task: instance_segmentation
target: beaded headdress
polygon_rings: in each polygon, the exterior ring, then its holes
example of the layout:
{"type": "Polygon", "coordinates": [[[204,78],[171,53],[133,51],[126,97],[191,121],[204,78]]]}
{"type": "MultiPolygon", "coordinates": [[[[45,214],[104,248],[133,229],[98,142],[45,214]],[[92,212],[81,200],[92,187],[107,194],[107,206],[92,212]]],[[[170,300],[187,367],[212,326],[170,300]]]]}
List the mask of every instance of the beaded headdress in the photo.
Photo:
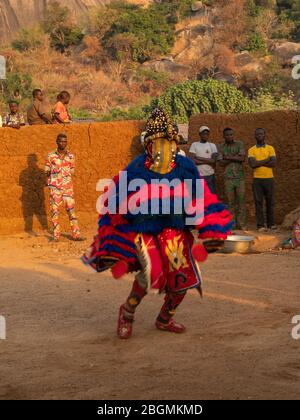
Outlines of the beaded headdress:
{"type": "Polygon", "coordinates": [[[178,135],[173,128],[173,124],[169,115],[163,110],[157,107],[152,113],[147,122],[146,127],[146,132],[144,140],[145,146],[150,142],[158,138],[165,138],[170,141],[174,140],[177,144],[179,141],[178,135]]]}

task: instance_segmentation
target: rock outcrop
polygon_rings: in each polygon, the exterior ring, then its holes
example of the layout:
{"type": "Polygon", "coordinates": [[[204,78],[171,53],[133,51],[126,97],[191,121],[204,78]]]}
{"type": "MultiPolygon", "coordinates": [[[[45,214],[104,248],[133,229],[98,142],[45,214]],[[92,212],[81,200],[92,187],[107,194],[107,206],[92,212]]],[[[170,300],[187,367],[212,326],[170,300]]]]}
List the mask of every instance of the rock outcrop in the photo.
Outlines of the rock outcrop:
{"type": "Polygon", "coordinates": [[[297,55],[300,55],[300,43],[290,42],[286,42],[275,45],[273,52],[274,55],[278,58],[279,62],[283,65],[291,65],[292,63],[292,58],[297,55]]]}
{"type": "Polygon", "coordinates": [[[214,42],[213,39],[213,27],[211,23],[211,13],[203,12],[205,13],[197,13],[194,17],[181,22],[176,26],[176,40],[172,51],[172,55],[176,62],[180,64],[186,64],[196,60],[209,54],[213,47],[214,42]]]}
{"type": "Polygon", "coordinates": [[[163,58],[155,60],[148,61],[143,64],[143,67],[146,68],[159,72],[166,72],[176,74],[176,73],[180,73],[187,70],[189,68],[187,67],[174,61],[175,60],[171,57],[163,57],[163,58]]]}
{"type": "MultiPolygon", "coordinates": [[[[0,0],[0,44],[10,41],[16,34],[20,28],[32,25],[40,22],[43,18],[46,9],[51,0],[0,0]]],[[[112,0],[60,0],[59,2],[61,6],[67,6],[76,18],[77,17],[87,13],[90,7],[100,6],[108,3],[112,0]]]]}
{"type": "Polygon", "coordinates": [[[282,227],[287,229],[291,229],[294,224],[300,217],[300,207],[297,208],[285,216],[282,226],[282,227]]]}

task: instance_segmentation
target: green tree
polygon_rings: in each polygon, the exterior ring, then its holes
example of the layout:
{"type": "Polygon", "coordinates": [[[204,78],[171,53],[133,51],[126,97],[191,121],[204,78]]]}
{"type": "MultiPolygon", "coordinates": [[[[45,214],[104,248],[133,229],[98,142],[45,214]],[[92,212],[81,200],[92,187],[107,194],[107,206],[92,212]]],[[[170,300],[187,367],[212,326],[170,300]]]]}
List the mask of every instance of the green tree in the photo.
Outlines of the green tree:
{"type": "Polygon", "coordinates": [[[114,2],[106,6],[106,12],[102,11],[98,18],[98,29],[102,44],[108,53],[115,59],[120,59],[116,45],[122,45],[123,52],[130,52],[132,60],[142,63],[159,55],[166,54],[170,52],[170,47],[174,44],[175,34],[174,30],[175,26],[169,23],[166,16],[160,12],[159,7],[150,7],[146,9],[136,5],[129,4],[122,2],[114,2]],[[112,11],[113,21],[102,37],[103,29],[106,25],[101,18],[101,14],[105,18],[108,9],[112,11]]]}
{"type": "Polygon", "coordinates": [[[294,22],[295,26],[295,28],[292,35],[295,40],[298,41],[300,40],[300,1],[298,0],[277,0],[277,8],[279,13],[286,13],[289,18],[294,22]]]}
{"type": "Polygon", "coordinates": [[[227,83],[211,79],[200,81],[188,81],[174,86],[168,89],[157,99],[153,100],[149,108],[144,110],[149,112],[153,108],[158,106],[162,107],[173,116],[176,121],[180,123],[185,123],[193,115],[199,113],[231,113],[252,112],[252,106],[250,100],[240,91],[235,87],[227,83]]]}
{"type": "Polygon", "coordinates": [[[146,116],[142,108],[137,106],[132,106],[134,107],[130,107],[127,109],[115,108],[111,109],[109,113],[104,115],[99,119],[102,121],[106,121],[127,120],[142,120],[146,118],[146,116]]]}
{"type": "Polygon", "coordinates": [[[12,42],[12,48],[18,51],[23,52],[31,50],[34,50],[41,46],[43,41],[43,33],[40,27],[35,27],[31,28],[25,28],[21,29],[19,33],[17,38],[13,41],[12,42]]]}
{"type": "Polygon", "coordinates": [[[16,72],[8,72],[6,80],[1,82],[2,86],[2,90],[4,94],[3,96],[6,101],[12,99],[19,101],[21,101],[26,98],[30,97],[33,89],[32,84],[32,79],[30,75],[26,73],[16,72]]]}
{"type": "Polygon", "coordinates": [[[70,16],[70,10],[66,7],[61,7],[57,1],[52,1],[49,5],[45,13],[45,18],[43,23],[43,27],[45,31],[50,37],[52,47],[64,53],[66,49],[73,45],[78,45],[82,40],[84,36],[80,28],[72,23],[70,16]]]}
{"type": "Polygon", "coordinates": [[[253,112],[262,112],[278,110],[296,110],[298,107],[296,102],[294,98],[294,94],[291,90],[287,93],[282,93],[281,91],[279,95],[273,94],[267,89],[262,88],[254,91],[254,97],[252,102],[253,106],[253,112]]]}
{"type": "Polygon", "coordinates": [[[247,50],[255,52],[260,52],[264,54],[266,54],[267,50],[267,45],[265,40],[261,34],[256,32],[252,34],[251,34],[248,41],[248,45],[246,47],[247,50]]]}
{"type": "Polygon", "coordinates": [[[193,0],[163,0],[160,2],[155,3],[149,7],[164,16],[169,24],[177,24],[180,19],[188,17],[192,15],[192,5],[196,2],[193,0]]]}

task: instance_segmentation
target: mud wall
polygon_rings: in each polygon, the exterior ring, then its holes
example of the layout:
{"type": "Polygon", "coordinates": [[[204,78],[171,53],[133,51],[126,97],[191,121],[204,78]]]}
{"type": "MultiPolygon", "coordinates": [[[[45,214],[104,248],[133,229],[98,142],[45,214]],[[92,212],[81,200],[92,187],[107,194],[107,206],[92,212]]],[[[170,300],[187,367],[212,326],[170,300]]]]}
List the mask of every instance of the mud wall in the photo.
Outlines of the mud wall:
{"type": "MultiPolygon", "coordinates": [[[[43,170],[46,154],[55,149],[55,140],[58,133],[64,131],[68,136],[70,150],[76,155],[76,173],[74,180],[77,212],[82,226],[95,226],[97,215],[95,206],[99,194],[96,190],[97,181],[102,178],[110,178],[124,168],[128,162],[140,152],[139,135],[145,123],[132,121],[126,122],[75,124],[67,127],[55,126],[25,127],[20,130],[0,128],[0,234],[11,234],[49,227],[49,198],[43,170]]],[[[223,128],[229,126],[235,129],[237,139],[242,139],[248,149],[254,144],[254,131],[256,127],[263,127],[267,130],[268,142],[276,148],[278,159],[278,166],[275,171],[276,187],[276,223],[281,223],[285,215],[300,206],[300,114],[296,112],[273,112],[269,113],[232,115],[197,115],[190,120],[189,143],[198,139],[198,129],[200,125],[208,125],[211,129],[211,139],[216,143],[221,143],[223,128]]],[[[250,220],[254,221],[254,208],[251,188],[252,172],[245,163],[247,175],[247,203],[250,220]]],[[[218,184],[220,195],[223,195],[222,176],[222,169],[218,168],[218,184]]],[[[68,228],[66,215],[62,211],[62,226],[68,228]]]]}
{"type": "MultiPolygon", "coordinates": [[[[97,219],[96,207],[96,201],[99,194],[96,190],[97,181],[102,178],[110,178],[127,165],[129,161],[141,151],[139,144],[139,135],[143,128],[144,123],[131,121],[131,122],[76,124],[67,127],[55,126],[23,127],[19,130],[0,128],[0,234],[8,234],[45,228],[49,225],[49,198],[43,169],[46,155],[56,148],[55,140],[58,133],[64,132],[68,135],[69,143],[69,149],[75,154],[76,162],[76,174],[74,178],[76,206],[81,225],[84,226],[88,223],[95,223],[97,219]]],[[[63,211],[62,223],[63,227],[67,227],[67,219],[63,211]]]]}
{"type": "MultiPolygon", "coordinates": [[[[278,160],[278,164],[275,170],[276,192],[276,203],[275,210],[277,223],[281,223],[287,213],[300,206],[300,113],[292,111],[279,111],[254,114],[237,114],[233,115],[215,114],[200,114],[191,118],[189,129],[189,144],[199,139],[198,130],[201,125],[208,125],[211,129],[211,140],[217,144],[222,143],[222,135],[224,127],[230,127],[234,129],[237,140],[242,140],[246,146],[247,150],[255,144],[254,133],[255,129],[261,127],[266,129],[267,133],[267,142],[275,147],[278,160]]],[[[247,206],[250,221],[253,221],[255,213],[253,202],[252,189],[252,171],[246,162],[245,167],[247,178],[247,206]]],[[[219,194],[223,196],[224,192],[222,180],[223,169],[218,166],[217,173],[219,194]]]]}

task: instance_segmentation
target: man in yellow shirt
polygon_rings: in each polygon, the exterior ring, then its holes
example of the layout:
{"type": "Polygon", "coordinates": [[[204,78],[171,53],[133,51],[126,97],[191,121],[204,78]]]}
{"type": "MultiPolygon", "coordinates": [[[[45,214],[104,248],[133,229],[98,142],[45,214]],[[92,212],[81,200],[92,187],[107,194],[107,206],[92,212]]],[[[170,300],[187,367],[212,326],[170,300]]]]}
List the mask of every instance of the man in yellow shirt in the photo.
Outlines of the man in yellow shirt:
{"type": "Polygon", "coordinates": [[[267,229],[276,229],[274,221],[274,178],[273,169],[276,165],[276,154],[273,147],[265,143],[266,133],[264,129],[258,128],[255,132],[256,145],[249,149],[248,154],[248,159],[250,167],[253,169],[254,176],[253,185],[253,191],[256,210],[256,215],[257,227],[259,231],[267,231],[267,229]],[[264,198],[266,202],[267,218],[267,225],[265,224],[264,211],[264,198]]]}

